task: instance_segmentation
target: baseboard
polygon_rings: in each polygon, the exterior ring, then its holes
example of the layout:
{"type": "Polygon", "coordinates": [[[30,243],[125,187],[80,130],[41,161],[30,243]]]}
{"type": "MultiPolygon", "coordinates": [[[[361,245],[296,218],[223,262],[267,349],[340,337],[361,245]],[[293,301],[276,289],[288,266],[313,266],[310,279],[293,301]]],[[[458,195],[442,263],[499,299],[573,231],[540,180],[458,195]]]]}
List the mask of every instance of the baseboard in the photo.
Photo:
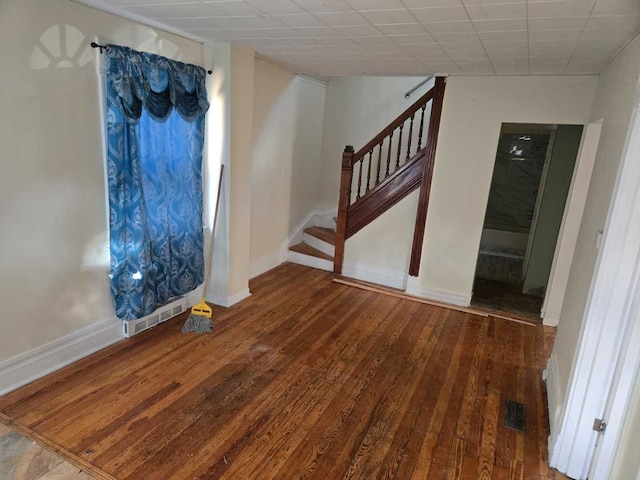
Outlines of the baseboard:
{"type": "Polygon", "coordinates": [[[543,325],[549,326],[556,327],[559,325],[559,319],[552,318],[548,317],[543,317],[543,325]]]}
{"type": "Polygon", "coordinates": [[[216,305],[224,307],[230,307],[251,296],[251,294],[248,288],[229,296],[224,297],[220,296],[214,296],[209,299],[207,299],[216,305]]]}
{"type": "Polygon", "coordinates": [[[469,307],[471,300],[471,293],[464,295],[430,289],[426,288],[421,285],[416,277],[409,277],[407,282],[406,293],[412,295],[434,301],[464,307],[469,307]]]}
{"type": "Polygon", "coordinates": [[[543,374],[543,378],[546,382],[547,392],[547,399],[549,416],[550,432],[548,439],[548,444],[549,458],[552,459],[554,449],[561,425],[560,426],[561,416],[561,411],[562,405],[560,395],[560,386],[557,368],[556,357],[552,354],[549,360],[546,368],[543,374]]]}
{"type": "Polygon", "coordinates": [[[288,242],[282,245],[273,251],[251,260],[249,266],[249,278],[251,279],[272,269],[283,263],[286,257],[286,250],[288,246],[288,242]]]}
{"type": "Polygon", "coordinates": [[[118,318],[114,317],[98,322],[41,346],[0,362],[0,396],[68,365],[76,361],[123,339],[124,337],[122,323],[118,318]]]}
{"type": "Polygon", "coordinates": [[[407,275],[403,272],[389,270],[360,263],[348,261],[344,261],[342,271],[343,276],[390,287],[404,290],[407,275]]]}

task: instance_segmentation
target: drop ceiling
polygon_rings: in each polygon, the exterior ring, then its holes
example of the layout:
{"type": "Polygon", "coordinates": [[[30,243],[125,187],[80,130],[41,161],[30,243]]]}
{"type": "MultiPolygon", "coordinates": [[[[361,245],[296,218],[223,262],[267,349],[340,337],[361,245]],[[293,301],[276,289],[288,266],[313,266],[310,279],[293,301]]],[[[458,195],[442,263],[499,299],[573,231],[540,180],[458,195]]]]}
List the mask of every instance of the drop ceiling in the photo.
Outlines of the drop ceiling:
{"type": "Polygon", "coordinates": [[[157,25],[161,24],[194,38],[224,41],[256,51],[258,56],[298,74],[314,76],[373,75],[421,75],[439,73],[456,75],[567,74],[598,74],[640,29],[640,0],[280,0],[79,0],[84,3],[129,17],[147,19],[157,25]]]}

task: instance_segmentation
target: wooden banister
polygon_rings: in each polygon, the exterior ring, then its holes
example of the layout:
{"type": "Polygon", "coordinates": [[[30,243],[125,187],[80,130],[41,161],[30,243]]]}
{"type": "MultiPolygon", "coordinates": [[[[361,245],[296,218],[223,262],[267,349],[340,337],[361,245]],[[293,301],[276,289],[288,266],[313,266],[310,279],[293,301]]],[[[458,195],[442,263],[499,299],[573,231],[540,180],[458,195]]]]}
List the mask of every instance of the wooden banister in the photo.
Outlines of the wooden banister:
{"type": "Polygon", "coordinates": [[[416,189],[421,188],[411,257],[410,274],[416,276],[419,265],[435,152],[444,91],[444,77],[437,77],[434,86],[391,122],[356,153],[351,145],[346,146],[342,156],[340,190],[336,223],[336,239],[334,259],[334,273],[341,273],[344,256],[344,245],[346,240],[416,189]],[[431,105],[429,120],[425,122],[426,109],[430,101],[431,105]],[[426,145],[422,147],[424,126],[427,126],[426,145]]]}
{"type": "Polygon", "coordinates": [[[353,161],[355,162],[361,159],[372,149],[379,144],[395,130],[427,103],[428,101],[432,99],[435,91],[435,87],[433,87],[409,107],[394,120],[363,147],[354,154],[353,161]]]}
{"type": "Polygon", "coordinates": [[[354,150],[353,146],[347,145],[344,150],[342,157],[341,179],[337,220],[335,252],[334,255],[334,273],[340,274],[342,267],[344,256],[344,246],[346,239],[347,216],[351,193],[351,188],[353,177],[353,162],[354,150]]]}

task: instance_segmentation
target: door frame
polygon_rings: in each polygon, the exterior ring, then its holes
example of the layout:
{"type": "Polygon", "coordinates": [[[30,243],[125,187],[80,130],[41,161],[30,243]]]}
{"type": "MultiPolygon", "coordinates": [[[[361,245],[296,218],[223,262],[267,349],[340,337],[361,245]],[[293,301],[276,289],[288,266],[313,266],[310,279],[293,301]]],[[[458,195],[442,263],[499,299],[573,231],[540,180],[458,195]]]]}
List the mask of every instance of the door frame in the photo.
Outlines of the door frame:
{"type": "Polygon", "coordinates": [[[581,333],[574,360],[559,430],[555,439],[549,438],[550,465],[573,478],[586,478],[590,470],[599,474],[612,466],[625,412],[608,418],[604,416],[610,399],[628,400],[635,376],[616,374],[624,363],[625,356],[640,348],[640,335],[629,337],[627,332],[635,330],[635,315],[640,296],[640,164],[636,159],[640,157],[640,107],[636,98],[615,185],[583,319],[581,333]],[[593,450],[600,435],[593,430],[593,422],[597,417],[608,421],[607,432],[601,439],[596,457],[593,450]]]}
{"type": "Polygon", "coordinates": [[[555,140],[557,131],[557,125],[553,125],[553,129],[549,134],[549,139],[541,176],[538,186],[533,216],[529,231],[521,276],[523,283],[523,292],[526,293],[526,286],[524,283],[527,273],[536,230],[545,187],[549,170],[550,162],[552,157],[555,144],[555,140]]]}
{"type": "Polygon", "coordinates": [[[602,128],[602,119],[585,125],[577,157],[560,227],[549,278],[541,311],[544,325],[558,326],[563,301],[568,281],[585,205],[602,128]]]}

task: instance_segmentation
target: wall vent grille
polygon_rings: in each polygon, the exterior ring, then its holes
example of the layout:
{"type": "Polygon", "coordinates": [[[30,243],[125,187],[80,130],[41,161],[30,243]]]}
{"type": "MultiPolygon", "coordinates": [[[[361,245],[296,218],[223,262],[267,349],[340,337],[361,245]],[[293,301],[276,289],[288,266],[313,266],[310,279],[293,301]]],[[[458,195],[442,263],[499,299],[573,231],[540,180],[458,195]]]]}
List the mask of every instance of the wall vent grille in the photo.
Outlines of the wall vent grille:
{"type": "Polygon", "coordinates": [[[181,313],[187,309],[186,301],[186,297],[181,297],[158,309],[150,315],[139,319],[123,321],[123,328],[125,337],[129,338],[142,332],[160,323],[164,322],[181,313]]]}

